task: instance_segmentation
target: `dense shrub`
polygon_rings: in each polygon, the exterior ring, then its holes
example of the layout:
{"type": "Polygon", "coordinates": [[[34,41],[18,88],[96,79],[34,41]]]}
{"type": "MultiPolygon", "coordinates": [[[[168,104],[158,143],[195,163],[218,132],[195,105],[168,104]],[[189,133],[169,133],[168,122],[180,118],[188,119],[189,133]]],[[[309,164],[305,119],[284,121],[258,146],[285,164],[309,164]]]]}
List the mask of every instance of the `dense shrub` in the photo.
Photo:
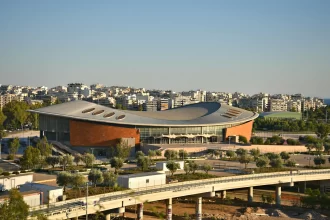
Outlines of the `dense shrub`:
{"type": "Polygon", "coordinates": [[[14,155],[12,154],[10,154],[7,156],[7,160],[14,160],[14,155]]]}
{"type": "Polygon", "coordinates": [[[251,137],[250,143],[253,144],[257,145],[261,145],[264,144],[263,138],[262,137],[258,137],[254,136],[256,137],[251,137]]]}
{"type": "Polygon", "coordinates": [[[248,142],[246,137],[241,135],[239,135],[239,142],[244,142],[242,143],[247,144],[248,142]]]}
{"type": "Polygon", "coordinates": [[[292,139],[287,139],[287,144],[290,145],[300,145],[301,144],[298,140],[292,139]]]}
{"type": "Polygon", "coordinates": [[[11,173],[14,174],[18,175],[20,173],[18,171],[15,171],[11,173]]]}
{"type": "Polygon", "coordinates": [[[11,174],[8,172],[3,172],[2,175],[5,176],[9,176],[11,174]]]}

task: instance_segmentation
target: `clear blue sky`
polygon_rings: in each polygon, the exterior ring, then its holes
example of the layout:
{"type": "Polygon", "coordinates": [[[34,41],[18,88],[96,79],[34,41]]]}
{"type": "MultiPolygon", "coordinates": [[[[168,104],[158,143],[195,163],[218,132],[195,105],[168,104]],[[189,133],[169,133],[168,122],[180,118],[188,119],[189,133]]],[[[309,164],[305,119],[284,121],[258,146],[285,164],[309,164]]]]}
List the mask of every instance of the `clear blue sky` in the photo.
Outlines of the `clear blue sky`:
{"type": "Polygon", "coordinates": [[[130,0],[107,1],[59,0],[54,1],[36,0],[0,0],[0,84],[39,85],[53,86],[76,82],[82,82],[87,84],[100,83],[107,85],[124,85],[138,87],[180,90],[201,89],[211,91],[242,92],[251,94],[260,92],[277,93],[301,93],[312,96],[330,97],[330,0],[324,0],[248,0],[237,1],[207,0],[140,1],[130,0]]]}

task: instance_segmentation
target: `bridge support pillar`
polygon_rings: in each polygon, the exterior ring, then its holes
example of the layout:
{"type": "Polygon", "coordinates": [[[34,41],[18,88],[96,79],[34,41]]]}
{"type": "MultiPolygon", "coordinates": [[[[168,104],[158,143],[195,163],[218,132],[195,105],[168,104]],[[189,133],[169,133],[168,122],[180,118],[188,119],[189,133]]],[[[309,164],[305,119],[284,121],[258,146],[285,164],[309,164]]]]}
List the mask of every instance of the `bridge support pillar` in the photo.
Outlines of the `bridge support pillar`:
{"type": "Polygon", "coordinates": [[[249,203],[253,202],[253,187],[249,187],[248,190],[248,202],[251,202],[249,203]]]}
{"type": "Polygon", "coordinates": [[[196,200],[196,220],[202,220],[202,197],[198,197],[196,200]]]}
{"type": "Polygon", "coordinates": [[[166,220],[172,220],[172,198],[170,198],[166,200],[166,220]]]}
{"type": "Polygon", "coordinates": [[[223,190],[221,193],[221,199],[226,199],[226,190],[223,190]]]}
{"type": "Polygon", "coordinates": [[[111,220],[111,214],[107,214],[106,216],[105,214],[105,220],[111,220]]]}
{"type": "Polygon", "coordinates": [[[142,220],[143,218],[143,203],[141,203],[136,206],[138,207],[137,214],[137,218],[138,220],[142,220]]]}
{"type": "Polygon", "coordinates": [[[281,186],[280,185],[276,185],[276,204],[277,206],[281,206],[281,186]]]}

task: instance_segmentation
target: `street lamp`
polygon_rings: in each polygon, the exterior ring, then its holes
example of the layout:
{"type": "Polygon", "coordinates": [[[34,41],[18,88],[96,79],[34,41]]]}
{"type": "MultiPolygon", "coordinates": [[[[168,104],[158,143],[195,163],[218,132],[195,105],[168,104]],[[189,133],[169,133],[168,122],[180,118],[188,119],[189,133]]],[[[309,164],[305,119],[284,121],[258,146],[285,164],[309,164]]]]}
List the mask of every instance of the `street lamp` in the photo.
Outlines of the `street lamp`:
{"type": "Polygon", "coordinates": [[[88,188],[89,182],[86,182],[86,220],[88,220],[88,188]]]}
{"type": "Polygon", "coordinates": [[[305,159],[309,161],[309,165],[310,167],[310,162],[312,158],[313,157],[306,157],[303,159],[305,159]]]}

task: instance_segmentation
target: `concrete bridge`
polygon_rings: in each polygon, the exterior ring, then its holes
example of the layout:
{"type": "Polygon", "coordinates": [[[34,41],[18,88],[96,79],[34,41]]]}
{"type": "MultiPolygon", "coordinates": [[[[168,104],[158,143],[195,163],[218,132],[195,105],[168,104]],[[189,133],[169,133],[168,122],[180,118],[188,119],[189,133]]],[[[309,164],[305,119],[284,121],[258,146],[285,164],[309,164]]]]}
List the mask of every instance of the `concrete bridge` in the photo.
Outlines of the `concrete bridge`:
{"type": "MultiPolygon", "coordinates": [[[[281,205],[281,186],[293,186],[295,182],[299,182],[321,180],[326,180],[330,179],[330,169],[325,169],[321,170],[308,170],[292,171],[273,173],[253,174],[230,177],[225,177],[168,184],[158,186],[122,191],[87,197],[87,212],[90,214],[100,211],[107,213],[123,213],[126,206],[134,205],[138,205],[138,219],[143,219],[143,203],[161,200],[166,200],[167,205],[166,210],[167,219],[172,220],[172,198],[187,196],[196,196],[196,219],[202,220],[202,197],[210,197],[215,196],[216,192],[220,192],[224,198],[226,194],[226,190],[244,188],[248,188],[248,201],[253,202],[253,186],[275,185],[276,191],[276,196],[275,200],[277,205],[281,205]]],[[[41,212],[47,215],[50,220],[57,219],[63,219],[74,218],[79,216],[86,215],[86,198],[80,198],[47,205],[32,208],[29,213],[41,212]]],[[[110,214],[105,216],[110,220],[110,214]]]]}

